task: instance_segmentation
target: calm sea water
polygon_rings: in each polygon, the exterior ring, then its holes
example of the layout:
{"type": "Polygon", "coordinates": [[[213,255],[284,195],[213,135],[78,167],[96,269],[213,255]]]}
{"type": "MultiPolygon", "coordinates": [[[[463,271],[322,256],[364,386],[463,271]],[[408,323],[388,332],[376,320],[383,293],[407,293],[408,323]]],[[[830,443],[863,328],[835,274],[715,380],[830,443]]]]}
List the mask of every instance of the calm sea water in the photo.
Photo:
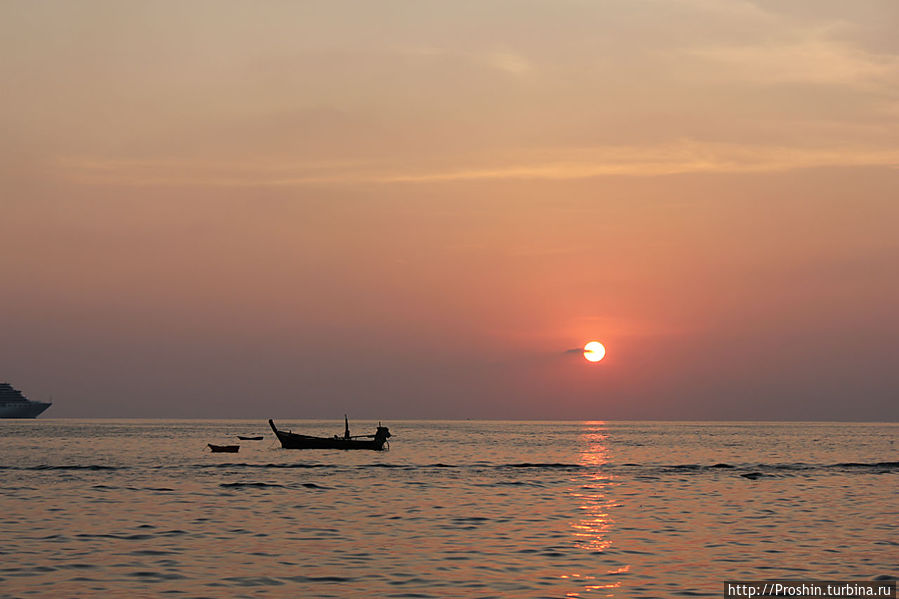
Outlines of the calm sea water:
{"type": "MultiPolygon", "coordinates": [[[[281,450],[264,421],[41,420],[0,422],[0,597],[616,597],[720,596],[723,579],[869,579],[899,573],[899,450],[898,424],[463,422],[388,422],[394,436],[389,452],[281,450]],[[210,454],[205,443],[237,443],[237,434],[265,434],[263,442],[241,441],[239,454],[210,454]]],[[[343,433],[343,422],[280,421],[280,427],[315,434],[343,433]]],[[[353,433],[372,432],[375,422],[354,422],[353,433]]]]}

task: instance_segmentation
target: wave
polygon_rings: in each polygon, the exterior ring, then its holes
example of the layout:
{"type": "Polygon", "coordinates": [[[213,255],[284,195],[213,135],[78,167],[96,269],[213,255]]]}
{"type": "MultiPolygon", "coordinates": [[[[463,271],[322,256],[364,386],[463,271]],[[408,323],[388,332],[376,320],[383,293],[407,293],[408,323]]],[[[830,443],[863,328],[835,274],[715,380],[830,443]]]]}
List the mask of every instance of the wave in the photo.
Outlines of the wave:
{"type": "Polygon", "coordinates": [[[661,465],[655,466],[632,464],[609,468],[613,471],[620,469],[630,470],[637,469],[644,472],[659,473],[699,474],[714,471],[729,471],[745,478],[754,479],[773,476],[787,476],[810,473],[855,473],[882,474],[899,472],[899,462],[887,461],[865,463],[855,462],[828,464],[813,464],[801,462],[789,463],[770,463],[740,464],[718,463],[708,466],[700,464],[661,465]]]}
{"type": "Polygon", "coordinates": [[[214,464],[197,464],[190,467],[205,469],[249,468],[260,469],[303,469],[336,467],[332,465],[313,463],[312,464],[300,463],[218,463],[214,464]]]}
{"type": "Polygon", "coordinates": [[[300,487],[314,489],[330,489],[327,487],[313,483],[301,483],[297,485],[274,483],[266,482],[252,481],[250,482],[239,482],[221,483],[219,486],[223,488],[237,489],[242,488],[295,488],[300,487]]]}
{"type": "Polygon", "coordinates": [[[40,471],[48,470],[51,471],[79,471],[83,470],[90,471],[108,471],[125,470],[129,467],[98,465],[51,465],[44,464],[32,466],[0,466],[0,470],[40,471]]]}
{"type": "MultiPolygon", "coordinates": [[[[435,469],[454,469],[475,471],[513,469],[523,469],[556,471],[598,471],[659,474],[694,474],[729,471],[741,475],[754,472],[787,474],[805,472],[886,473],[899,472],[899,461],[881,461],[877,462],[845,462],[830,464],[817,464],[801,462],[785,463],[751,463],[743,464],[717,463],[709,465],[696,463],[692,464],[647,464],[633,463],[594,465],[558,462],[518,462],[495,464],[484,463],[462,464],[435,463],[429,464],[400,464],[380,463],[349,465],[314,463],[229,463],[173,465],[159,465],[155,469],[213,469],[217,470],[246,469],[262,470],[299,469],[357,470],[380,469],[413,471],[435,469]]],[[[58,465],[42,464],[29,466],[0,466],[0,470],[40,471],[116,471],[140,469],[136,466],[113,466],[96,464],[74,465],[58,465]]]]}
{"type": "Polygon", "coordinates": [[[523,463],[515,463],[498,466],[501,468],[523,468],[546,469],[565,469],[569,470],[574,469],[582,469],[586,468],[585,466],[580,464],[560,463],[535,463],[525,462],[523,463]]]}
{"type": "MultiPolygon", "coordinates": [[[[457,465],[440,463],[416,466],[401,466],[408,469],[450,468],[461,469],[510,469],[514,468],[539,470],[622,471],[647,471],[677,473],[698,473],[720,471],[753,471],[757,470],[791,472],[814,471],[869,471],[886,472],[899,471],[899,462],[887,461],[866,463],[853,462],[830,464],[813,464],[801,462],[791,463],[761,463],[745,464],[715,463],[710,465],[702,464],[641,464],[637,463],[609,464],[597,466],[572,463],[551,463],[529,462],[488,465],[477,464],[467,465],[457,465]]],[[[382,468],[389,465],[379,464],[357,466],[357,468],[377,467],[382,468]]]]}
{"type": "Polygon", "coordinates": [[[231,483],[221,483],[219,486],[223,488],[286,488],[286,485],[276,483],[256,482],[235,482],[231,483]]]}
{"type": "Polygon", "coordinates": [[[105,539],[128,540],[144,540],[151,539],[155,537],[163,537],[182,536],[188,534],[186,531],[179,529],[162,531],[151,533],[120,534],[114,533],[102,533],[98,534],[92,533],[81,533],[74,535],[75,538],[86,539],[105,539]]]}
{"type": "Polygon", "coordinates": [[[899,468],[899,461],[888,462],[879,462],[871,464],[853,462],[834,464],[833,467],[850,468],[867,468],[871,467],[886,468],[899,468]]]}

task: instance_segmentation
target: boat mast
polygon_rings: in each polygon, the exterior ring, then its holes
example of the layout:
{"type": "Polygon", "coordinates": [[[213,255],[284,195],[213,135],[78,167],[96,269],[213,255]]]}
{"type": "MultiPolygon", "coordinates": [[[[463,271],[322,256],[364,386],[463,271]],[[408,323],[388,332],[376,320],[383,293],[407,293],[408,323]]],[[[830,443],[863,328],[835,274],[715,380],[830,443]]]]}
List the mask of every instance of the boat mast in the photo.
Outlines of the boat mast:
{"type": "Polygon", "coordinates": [[[348,419],[346,413],[345,416],[345,433],[344,438],[346,439],[350,439],[350,432],[348,424],[348,419]]]}

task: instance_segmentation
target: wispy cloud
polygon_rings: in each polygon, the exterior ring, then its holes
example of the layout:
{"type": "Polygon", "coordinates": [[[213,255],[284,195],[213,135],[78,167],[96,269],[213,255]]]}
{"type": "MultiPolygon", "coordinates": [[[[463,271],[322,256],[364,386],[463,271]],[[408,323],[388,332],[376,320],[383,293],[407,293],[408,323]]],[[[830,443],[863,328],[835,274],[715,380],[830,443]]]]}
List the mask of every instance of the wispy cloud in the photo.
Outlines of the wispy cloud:
{"type": "Polygon", "coordinates": [[[899,166],[899,149],[841,148],[837,149],[755,146],[687,141],[677,143],[647,147],[643,146],[617,146],[567,150],[547,153],[543,160],[522,163],[497,165],[489,168],[451,169],[421,173],[386,175],[379,181],[388,182],[415,182],[500,179],[578,179],[606,176],[657,176],[687,173],[718,173],[771,172],[827,166],[899,166]]]}
{"type": "Polygon", "coordinates": [[[827,11],[806,13],[800,18],[774,3],[765,8],[745,0],[677,0],[681,5],[706,15],[714,15],[720,27],[735,34],[734,39],[720,38],[716,41],[711,38],[678,48],[668,48],[669,54],[679,61],[695,62],[714,69],[711,73],[698,65],[682,73],[700,73],[702,77],[714,76],[717,80],[741,80],[754,84],[802,83],[868,87],[885,83],[895,85],[899,80],[899,58],[896,54],[866,50],[861,42],[871,32],[873,24],[847,20],[862,15],[843,10],[841,17],[827,16],[827,11]]]}
{"type": "Polygon", "coordinates": [[[718,45],[686,49],[683,54],[721,67],[730,79],[741,79],[756,83],[803,83],[866,86],[870,84],[896,82],[899,78],[899,56],[865,52],[845,42],[830,39],[819,34],[804,39],[753,45],[733,46],[718,45]]]}
{"type": "Polygon", "coordinates": [[[462,61],[471,65],[475,65],[517,76],[521,76],[534,71],[534,64],[521,53],[507,47],[499,47],[481,50],[467,50],[430,46],[401,46],[393,48],[393,54],[425,58],[447,58],[462,61]]]}
{"type": "Polygon", "coordinates": [[[295,186],[310,184],[335,183],[359,178],[360,174],[365,172],[367,162],[351,160],[317,161],[229,160],[159,159],[120,159],[97,157],[68,157],[59,161],[58,165],[64,176],[77,183],[143,186],[199,186],[222,187],[295,186]]]}
{"type": "Polygon", "coordinates": [[[611,176],[643,177],[693,173],[737,173],[772,172],[831,166],[899,166],[899,148],[820,148],[727,144],[686,140],[673,143],[650,146],[605,146],[585,148],[563,148],[483,161],[484,166],[453,166],[453,157],[447,157],[442,168],[420,166],[405,169],[392,162],[339,161],[308,163],[293,163],[288,161],[226,162],[180,160],[120,160],[97,158],[70,158],[59,163],[68,179],[87,184],[149,185],[252,186],[299,186],[313,184],[389,184],[523,179],[564,180],[611,176]]]}
{"type": "Polygon", "coordinates": [[[515,75],[522,75],[531,71],[533,67],[522,55],[507,51],[495,51],[487,54],[482,57],[482,61],[498,70],[515,75]]]}

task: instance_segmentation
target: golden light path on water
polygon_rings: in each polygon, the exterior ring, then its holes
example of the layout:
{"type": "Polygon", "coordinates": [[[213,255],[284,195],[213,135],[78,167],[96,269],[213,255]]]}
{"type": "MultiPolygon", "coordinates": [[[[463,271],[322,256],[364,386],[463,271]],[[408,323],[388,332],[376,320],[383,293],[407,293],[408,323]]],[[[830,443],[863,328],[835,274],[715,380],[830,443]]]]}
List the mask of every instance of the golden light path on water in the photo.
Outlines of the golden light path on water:
{"type": "MultiPolygon", "coordinates": [[[[582,516],[572,524],[573,532],[577,545],[586,550],[598,554],[606,552],[614,543],[611,536],[613,521],[609,512],[610,504],[606,491],[612,483],[611,476],[603,472],[602,468],[609,460],[604,422],[585,422],[580,443],[582,448],[578,457],[578,463],[585,467],[585,471],[572,481],[575,485],[569,491],[570,496],[576,501],[582,516]]],[[[571,574],[570,578],[581,579],[584,583],[583,592],[568,592],[565,597],[615,597],[614,589],[621,587],[621,581],[605,583],[599,581],[600,577],[619,574],[629,571],[629,565],[615,567],[598,576],[596,572],[571,574]]]]}

